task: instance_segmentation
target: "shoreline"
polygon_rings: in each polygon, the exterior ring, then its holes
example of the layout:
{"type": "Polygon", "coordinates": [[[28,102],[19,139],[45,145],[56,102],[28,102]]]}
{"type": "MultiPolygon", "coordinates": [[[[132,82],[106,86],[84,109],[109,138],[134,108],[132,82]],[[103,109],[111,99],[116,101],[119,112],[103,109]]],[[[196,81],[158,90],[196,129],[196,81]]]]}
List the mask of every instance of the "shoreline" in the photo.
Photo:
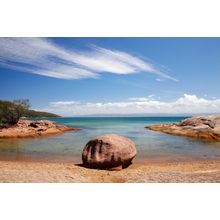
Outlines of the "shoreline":
{"type": "Polygon", "coordinates": [[[146,128],[150,130],[162,132],[166,133],[171,135],[184,136],[197,139],[212,141],[220,141],[220,115],[218,114],[216,115],[200,116],[196,116],[183,120],[178,123],[173,123],[163,124],[165,123],[159,124],[149,125],[144,128],[146,128]]]}
{"type": "Polygon", "coordinates": [[[68,162],[64,163],[58,162],[39,162],[17,161],[6,161],[0,160],[0,183],[10,183],[26,182],[39,183],[45,183],[49,182],[56,183],[121,183],[125,182],[132,183],[150,182],[157,183],[175,183],[192,182],[203,183],[207,182],[218,183],[220,182],[220,160],[201,160],[174,162],[152,162],[146,161],[145,163],[141,162],[136,162],[127,168],[122,170],[113,171],[107,170],[98,170],[85,168],[78,164],[68,162]]]}
{"type": "Polygon", "coordinates": [[[11,126],[7,128],[0,128],[0,139],[8,139],[15,138],[13,139],[20,138],[32,138],[44,136],[48,136],[62,134],[63,132],[72,131],[76,131],[80,130],[80,129],[67,126],[63,125],[59,125],[53,121],[45,120],[25,120],[20,119],[16,125],[11,126]]]}

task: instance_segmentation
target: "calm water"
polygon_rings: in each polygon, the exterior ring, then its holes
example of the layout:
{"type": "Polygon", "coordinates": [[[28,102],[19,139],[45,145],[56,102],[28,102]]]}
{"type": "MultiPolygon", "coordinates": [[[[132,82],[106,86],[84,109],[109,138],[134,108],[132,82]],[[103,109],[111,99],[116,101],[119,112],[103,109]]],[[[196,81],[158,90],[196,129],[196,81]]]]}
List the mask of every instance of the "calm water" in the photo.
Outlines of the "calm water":
{"type": "Polygon", "coordinates": [[[51,118],[50,120],[66,125],[74,127],[81,128],[81,130],[77,132],[67,132],[61,135],[46,137],[23,139],[0,140],[0,159],[9,160],[26,160],[53,161],[76,162],[80,162],[82,149],[89,139],[102,134],[114,133],[125,136],[132,139],[136,144],[138,153],[136,159],[137,160],[149,160],[162,161],[160,160],[172,161],[196,159],[220,159],[220,143],[214,142],[208,142],[200,141],[189,138],[169,135],[158,132],[151,131],[144,128],[147,125],[161,123],[170,123],[177,122],[185,118],[183,117],[138,117],[96,118],[51,118]]]}

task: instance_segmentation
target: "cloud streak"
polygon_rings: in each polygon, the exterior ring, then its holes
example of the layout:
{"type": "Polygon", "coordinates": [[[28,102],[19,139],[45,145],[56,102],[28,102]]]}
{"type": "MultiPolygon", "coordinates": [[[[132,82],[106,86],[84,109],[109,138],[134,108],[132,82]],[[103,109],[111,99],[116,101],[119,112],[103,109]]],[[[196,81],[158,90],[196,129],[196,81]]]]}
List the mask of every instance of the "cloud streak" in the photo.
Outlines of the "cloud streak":
{"type": "Polygon", "coordinates": [[[52,112],[65,116],[83,115],[102,114],[187,114],[210,113],[219,113],[220,105],[220,99],[213,99],[201,98],[194,95],[184,94],[183,96],[173,101],[161,101],[153,96],[144,98],[145,97],[137,98],[132,98],[127,101],[117,102],[92,102],[82,103],[75,101],[58,101],[56,106],[52,102],[49,107],[44,109],[40,109],[40,110],[52,112]]]}
{"type": "Polygon", "coordinates": [[[50,105],[56,107],[71,106],[76,104],[80,104],[80,102],[76,101],[57,101],[55,102],[50,102],[50,105]]]}
{"type": "Polygon", "coordinates": [[[141,72],[154,74],[161,78],[175,81],[179,81],[172,77],[163,69],[150,62],[128,53],[117,50],[104,48],[93,45],[87,50],[81,51],[73,49],[67,49],[56,44],[52,40],[44,38],[0,38],[0,66],[7,68],[41,75],[51,77],[63,79],[100,78],[100,74],[105,73],[118,74],[122,75],[129,74],[136,74],[141,72]]]}

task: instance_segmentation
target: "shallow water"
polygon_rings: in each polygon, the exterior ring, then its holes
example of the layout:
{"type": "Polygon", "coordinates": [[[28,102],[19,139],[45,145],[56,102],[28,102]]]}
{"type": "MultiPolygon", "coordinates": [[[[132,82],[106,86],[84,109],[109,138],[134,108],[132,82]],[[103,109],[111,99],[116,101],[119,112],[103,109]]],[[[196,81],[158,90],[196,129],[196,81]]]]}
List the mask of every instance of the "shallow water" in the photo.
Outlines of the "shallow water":
{"type": "Polygon", "coordinates": [[[183,117],[114,117],[96,118],[50,118],[52,121],[74,127],[81,128],[81,130],[76,132],[67,132],[61,135],[57,135],[48,137],[33,138],[0,140],[0,160],[25,160],[30,161],[34,160],[41,161],[52,161],[75,162],[80,162],[81,158],[81,152],[87,141],[99,135],[114,133],[125,136],[132,139],[136,144],[138,154],[135,160],[172,161],[197,159],[220,159],[220,142],[214,142],[200,141],[190,138],[170,135],[145,129],[144,127],[149,124],[168,123],[175,123],[185,118],[183,117]]]}

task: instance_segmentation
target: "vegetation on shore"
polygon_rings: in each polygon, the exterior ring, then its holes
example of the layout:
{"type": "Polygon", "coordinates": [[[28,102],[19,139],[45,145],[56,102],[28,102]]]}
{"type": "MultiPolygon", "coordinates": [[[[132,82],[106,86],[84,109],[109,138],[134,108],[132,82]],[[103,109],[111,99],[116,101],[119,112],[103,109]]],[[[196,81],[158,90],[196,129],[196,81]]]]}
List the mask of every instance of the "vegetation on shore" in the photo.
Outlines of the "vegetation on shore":
{"type": "Polygon", "coordinates": [[[32,110],[27,110],[24,115],[24,116],[21,117],[36,118],[40,118],[55,117],[59,117],[61,116],[51,113],[38,111],[32,110]]]}
{"type": "Polygon", "coordinates": [[[59,117],[58,115],[51,113],[45,112],[41,112],[29,109],[30,107],[30,101],[27,99],[20,99],[12,102],[3,100],[0,100],[0,127],[8,127],[17,123],[21,117],[35,118],[50,117],[59,117]]]}

